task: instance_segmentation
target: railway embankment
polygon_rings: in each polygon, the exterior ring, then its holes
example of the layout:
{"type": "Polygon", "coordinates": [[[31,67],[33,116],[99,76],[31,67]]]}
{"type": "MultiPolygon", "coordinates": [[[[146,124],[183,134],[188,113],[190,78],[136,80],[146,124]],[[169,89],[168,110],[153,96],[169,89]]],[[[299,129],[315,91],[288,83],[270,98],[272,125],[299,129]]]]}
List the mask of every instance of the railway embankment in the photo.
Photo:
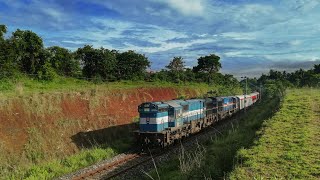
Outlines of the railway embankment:
{"type": "Polygon", "coordinates": [[[251,148],[240,150],[237,156],[238,162],[235,169],[231,174],[231,179],[320,179],[320,130],[320,89],[314,89],[306,88],[304,89],[295,89],[287,91],[287,95],[284,100],[282,107],[273,117],[264,123],[263,128],[259,133],[260,138],[254,144],[251,148]]]}
{"type": "MultiPolygon", "coordinates": [[[[110,87],[104,85],[87,88],[74,89],[71,91],[65,90],[61,92],[57,91],[47,92],[33,92],[25,95],[21,93],[14,95],[7,96],[2,94],[0,101],[0,118],[1,122],[0,127],[0,145],[1,156],[0,154],[1,177],[18,178],[26,178],[31,177],[50,178],[73,171],[77,169],[91,164],[102,159],[109,158],[128,149],[132,145],[133,139],[131,132],[136,126],[135,120],[138,114],[137,107],[140,103],[147,101],[168,100],[180,97],[194,97],[201,96],[207,92],[212,87],[202,84],[190,84],[188,85],[148,85],[124,87],[120,85],[110,87]]],[[[236,90],[230,89],[228,93],[232,93],[237,94],[236,90]]]]}

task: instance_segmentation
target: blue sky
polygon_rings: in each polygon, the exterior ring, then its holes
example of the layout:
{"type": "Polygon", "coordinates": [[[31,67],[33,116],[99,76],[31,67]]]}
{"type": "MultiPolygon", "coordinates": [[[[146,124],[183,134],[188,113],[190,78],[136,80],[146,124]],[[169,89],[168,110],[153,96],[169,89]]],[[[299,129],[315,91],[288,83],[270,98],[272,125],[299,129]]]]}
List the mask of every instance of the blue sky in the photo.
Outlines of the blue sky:
{"type": "Polygon", "coordinates": [[[314,63],[320,63],[320,0],[197,0],[93,0],[89,1],[79,0],[68,1],[62,0],[51,1],[27,0],[0,0],[0,24],[7,25],[10,33],[18,28],[32,30],[42,37],[46,46],[58,45],[73,50],[86,44],[124,51],[130,49],[147,55],[152,63],[151,69],[156,70],[164,68],[174,56],[183,56],[187,66],[196,66],[198,57],[212,53],[219,55],[223,66],[222,72],[232,74],[238,77],[243,75],[256,76],[268,71],[270,68],[290,71],[300,68],[311,68],[314,63]]]}

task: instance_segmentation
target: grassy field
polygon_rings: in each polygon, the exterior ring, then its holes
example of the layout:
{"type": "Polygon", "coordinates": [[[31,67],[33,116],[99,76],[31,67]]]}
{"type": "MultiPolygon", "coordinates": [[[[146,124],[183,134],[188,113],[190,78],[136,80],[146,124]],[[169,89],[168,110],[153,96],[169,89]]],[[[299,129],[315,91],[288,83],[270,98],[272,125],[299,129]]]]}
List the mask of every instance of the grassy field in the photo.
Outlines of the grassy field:
{"type": "Polygon", "coordinates": [[[231,179],[320,179],[320,93],[320,89],[293,89],[295,90],[288,90],[280,111],[271,119],[264,123],[264,127],[259,133],[261,137],[255,142],[254,146],[248,149],[242,149],[238,154],[238,162],[235,169],[231,174],[231,179]]]}
{"type": "MultiPolygon", "coordinates": [[[[246,114],[242,114],[238,123],[229,123],[225,129],[217,132],[211,139],[201,144],[191,151],[179,154],[177,158],[173,159],[168,162],[158,166],[159,175],[161,179],[223,179],[228,177],[229,172],[231,172],[234,166],[237,152],[241,149],[250,147],[257,136],[256,131],[260,129],[263,122],[272,116],[279,106],[279,99],[274,99],[272,100],[267,100],[258,103],[251,109],[246,114]]],[[[157,175],[155,171],[151,172],[151,176],[157,179],[157,175]]],[[[146,177],[144,178],[148,179],[150,178],[146,177]]]]}
{"type": "Polygon", "coordinates": [[[219,85],[217,84],[209,86],[208,84],[204,83],[196,83],[192,82],[180,83],[174,83],[159,81],[152,82],[140,81],[129,81],[107,82],[97,82],[78,79],[72,78],[60,77],[60,76],[51,81],[42,81],[21,75],[14,78],[0,80],[0,98],[16,97],[22,95],[28,95],[36,93],[49,93],[78,91],[86,91],[91,89],[100,90],[126,89],[135,88],[142,88],[146,87],[150,88],[155,87],[168,87],[181,88],[188,87],[197,89],[201,88],[211,90],[215,92],[220,95],[228,95],[242,92],[242,89],[239,87],[228,87],[224,85],[219,85]]]}

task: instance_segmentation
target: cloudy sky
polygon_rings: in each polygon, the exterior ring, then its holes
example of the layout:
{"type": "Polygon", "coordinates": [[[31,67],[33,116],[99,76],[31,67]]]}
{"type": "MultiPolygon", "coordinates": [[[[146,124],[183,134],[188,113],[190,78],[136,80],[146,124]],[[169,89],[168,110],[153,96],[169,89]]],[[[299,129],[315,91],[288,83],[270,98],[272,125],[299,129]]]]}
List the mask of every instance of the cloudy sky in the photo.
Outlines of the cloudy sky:
{"type": "Polygon", "coordinates": [[[290,71],[300,68],[311,68],[314,63],[320,63],[320,0],[314,0],[93,0],[89,1],[81,0],[72,0],[68,1],[62,0],[0,0],[0,24],[8,25],[9,33],[18,28],[33,31],[42,37],[46,46],[58,45],[73,50],[86,44],[124,51],[131,49],[147,55],[152,63],[151,69],[155,70],[163,68],[175,56],[183,56],[187,66],[191,67],[197,64],[197,58],[212,53],[219,55],[223,66],[222,72],[240,76],[244,75],[257,76],[271,68],[290,71]]]}

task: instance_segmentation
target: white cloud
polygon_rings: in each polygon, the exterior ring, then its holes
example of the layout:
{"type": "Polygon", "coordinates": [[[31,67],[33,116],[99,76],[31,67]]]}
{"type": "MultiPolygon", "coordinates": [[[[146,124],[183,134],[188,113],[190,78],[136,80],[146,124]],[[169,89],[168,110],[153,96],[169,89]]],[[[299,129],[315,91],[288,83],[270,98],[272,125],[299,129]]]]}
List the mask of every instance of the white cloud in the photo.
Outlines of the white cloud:
{"type": "Polygon", "coordinates": [[[293,46],[297,46],[303,43],[302,42],[301,40],[293,40],[288,43],[293,46]]]}
{"type": "Polygon", "coordinates": [[[68,40],[62,40],[64,41],[60,41],[66,43],[78,44],[79,45],[86,44],[86,42],[85,41],[81,41],[75,40],[76,41],[68,40]]]}
{"type": "MultiPolygon", "coordinates": [[[[202,0],[165,0],[164,2],[170,7],[175,10],[184,15],[189,16],[200,16],[204,15],[205,11],[206,1],[202,0]]],[[[161,2],[163,2],[162,0],[161,2]]]]}
{"type": "Polygon", "coordinates": [[[243,51],[229,51],[231,52],[227,52],[223,54],[225,57],[252,57],[252,55],[245,55],[244,56],[243,51]]]}
{"type": "Polygon", "coordinates": [[[63,15],[64,17],[63,13],[55,9],[51,8],[44,8],[46,9],[42,9],[43,13],[53,18],[58,21],[63,21],[63,15]]]}
{"type": "Polygon", "coordinates": [[[235,40],[252,40],[256,39],[256,34],[253,32],[248,33],[240,32],[225,32],[227,33],[222,33],[221,36],[227,38],[229,38],[235,40]]]}
{"type": "Polygon", "coordinates": [[[128,43],[126,44],[128,47],[128,49],[135,49],[142,52],[147,53],[157,53],[170,50],[176,49],[184,49],[196,44],[203,44],[215,42],[217,41],[214,39],[197,39],[195,40],[191,40],[188,42],[180,43],[176,43],[158,42],[162,44],[158,47],[141,47],[132,45],[128,43]]]}

